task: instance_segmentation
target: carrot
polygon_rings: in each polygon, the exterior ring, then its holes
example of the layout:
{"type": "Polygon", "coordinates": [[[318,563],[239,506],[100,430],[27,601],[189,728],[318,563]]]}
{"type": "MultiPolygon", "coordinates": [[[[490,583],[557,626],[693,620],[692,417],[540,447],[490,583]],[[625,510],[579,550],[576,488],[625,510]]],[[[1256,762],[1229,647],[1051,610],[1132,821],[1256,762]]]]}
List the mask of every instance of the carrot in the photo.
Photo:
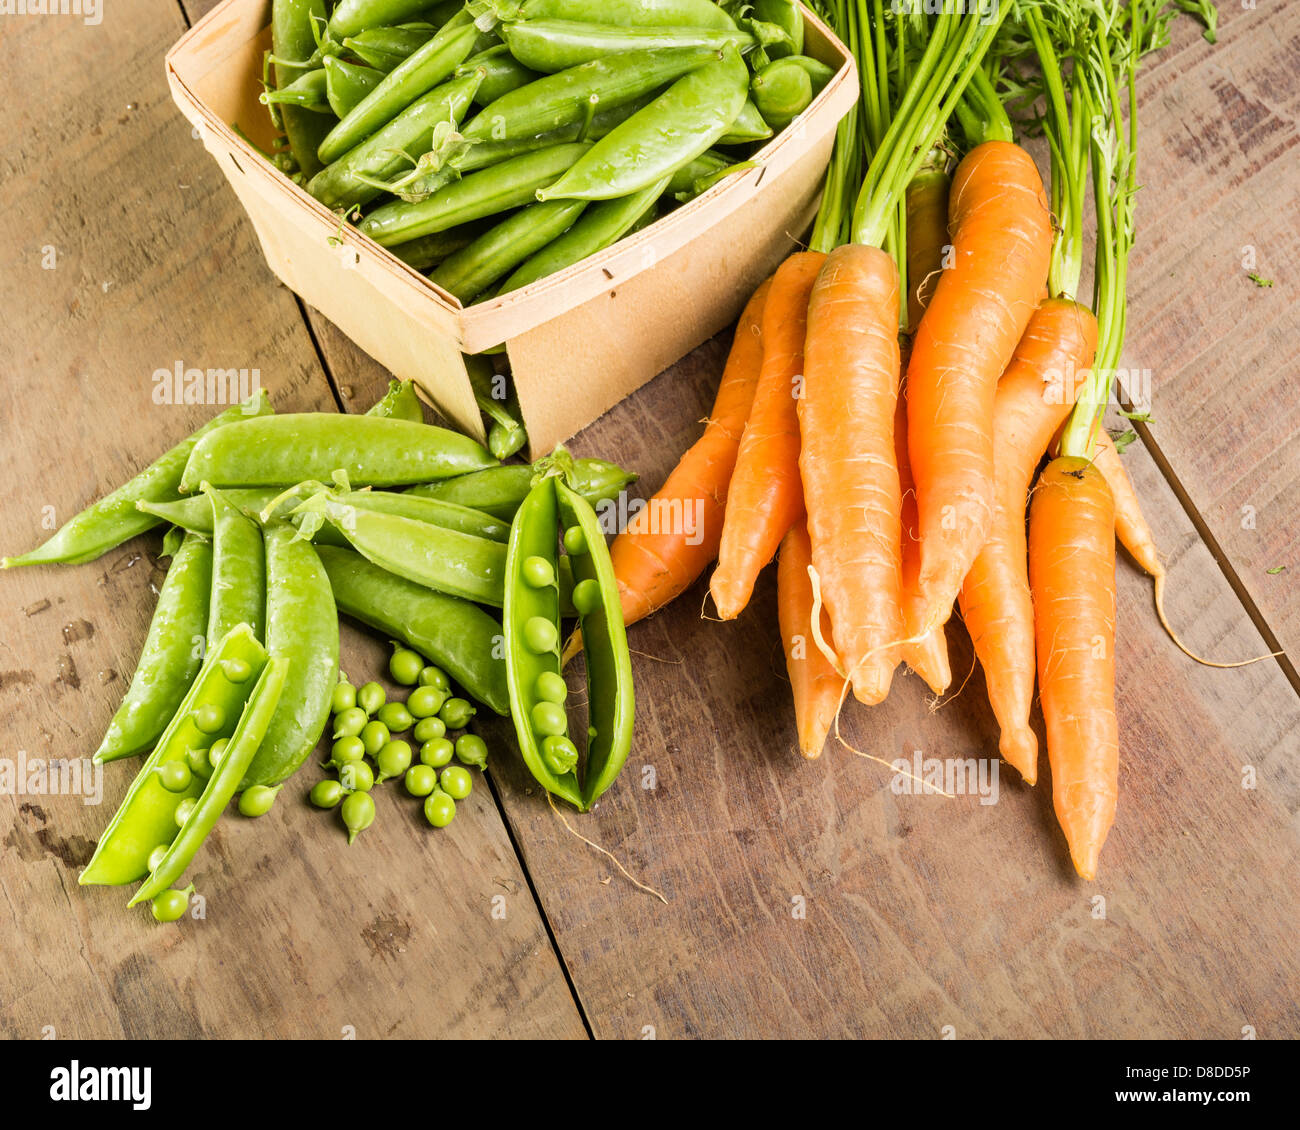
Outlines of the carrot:
{"type": "MultiPolygon", "coordinates": [[[[803,756],[810,760],[820,757],[844,696],[845,684],[831,663],[819,650],[810,634],[814,604],[814,593],[808,569],[811,562],[811,546],[805,520],[800,519],[788,531],[782,543],[778,563],[778,605],[780,626],[794,700],[798,737],[803,756]]],[[[821,608],[821,632],[824,640],[831,640],[830,616],[821,608]]]]}
{"type": "Polygon", "coordinates": [[[826,257],[814,251],[792,255],[775,273],[762,316],[763,362],[749,417],[745,427],[727,499],[717,567],[709,587],[722,620],[734,619],[746,608],[759,573],[772,559],[786,533],[802,513],[803,505],[799,469],[799,429],[797,402],[804,365],[804,344],[809,294],[826,257]]]}
{"type": "Polygon", "coordinates": [[[1028,547],[1041,699],[1046,725],[1055,810],[1077,871],[1084,879],[1095,879],[1100,851],[1115,815],[1118,777],[1118,733],[1114,689],[1115,590],[1114,503],[1104,475],[1087,459],[1064,456],[1051,463],[1041,477],[1031,503],[1028,547]]]}
{"type": "Polygon", "coordinates": [[[985,674],[990,702],[1000,727],[999,753],[1032,785],[1037,779],[1038,741],[1029,723],[1035,680],[1034,614],[1026,568],[1025,512],[1028,492],[1038,466],[1053,437],[1072,410],[1079,386],[1076,376],[1090,367],[1096,347],[1097,325],[1091,310],[1066,299],[1051,299],[1037,310],[998,386],[994,416],[995,513],[989,537],[966,578],[960,596],[961,612],[985,674]]]}
{"type": "Polygon", "coordinates": [[[1047,275],[1052,247],[1052,228],[1041,178],[1032,158],[1016,144],[994,140],[976,146],[959,165],[952,187],[950,216],[954,250],[952,268],[943,272],[917,332],[908,373],[909,454],[917,491],[924,615],[907,627],[911,637],[946,621],[964,578],[988,535],[994,510],[993,415],[997,384],[1032,316],[1047,275]]]}
{"type": "Polygon", "coordinates": [[[1141,568],[1154,578],[1162,578],[1165,572],[1156,547],[1153,534],[1143,514],[1138,498],[1111,437],[1104,428],[1097,428],[1094,462],[1105,477],[1114,498],[1116,510],[1116,533],[1120,541],[1141,568]]]}
{"type": "Polygon", "coordinates": [[[892,258],[880,249],[852,243],[833,250],[814,286],[808,311],[804,396],[797,405],[802,448],[800,459],[813,563],[833,628],[840,663],[859,700],[872,706],[887,698],[904,633],[901,606],[901,491],[893,434],[900,371],[898,273],[892,258]]]}
{"type": "Polygon", "coordinates": [[[932,169],[915,178],[908,187],[906,198],[906,227],[908,290],[907,297],[908,313],[907,334],[915,334],[944,266],[946,249],[951,246],[948,230],[948,215],[951,178],[941,169],[932,169]]]}

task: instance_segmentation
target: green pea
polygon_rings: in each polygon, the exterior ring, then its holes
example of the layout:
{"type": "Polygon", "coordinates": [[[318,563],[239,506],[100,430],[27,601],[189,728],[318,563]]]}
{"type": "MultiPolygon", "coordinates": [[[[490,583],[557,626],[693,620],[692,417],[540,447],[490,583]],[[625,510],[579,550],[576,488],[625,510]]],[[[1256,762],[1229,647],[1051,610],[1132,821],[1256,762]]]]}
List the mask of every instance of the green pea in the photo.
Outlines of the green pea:
{"type": "Polygon", "coordinates": [[[599,584],[594,578],[588,578],[578,583],[574,588],[572,598],[574,606],[580,617],[586,617],[599,608],[601,604],[601,597],[599,584]]]}
{"type": "Polygon", "coordinates": [[[355,687],[346,682],[340,682],[333,690],[331,700],[331,711],[335,714],[339,714],[356,707],[356,700],[357,692],[355,687]]]}
{"type": "Polygon", "coordinates": [[[421,764],[410,767],[405,773],[404,784],[409,795],[416,797],[427,797],[436,789],[438,777],[436,770],[428,765],[421,764]]]}
{"type": "Polygon", "coordinates": [[[344,795],[344,791],[340,782],[328,779],[317,782],[310,791],[309,798],[312,804],[319,808],[326,809],[332,808],[339,804],[344,795]]]}
{"type": "Polygon", "coordinates": [[[525,583],[530,587],[538,589],[548,587],[555,583],[555,572],[551,562],[539,556],[529,556],[524,562],[521,571],[521,575],[525,583]]]}
{"type": "Polygon", "coordinates": [[[183,890],[171,889],[164,891],[153,899],[151,905],[152,913],[155,920],[161,923],[170,923],[179,920],[185,913],[188,908],[191,894],[193,890],[192,886],[183,890]]]}
{"type": "Polygon", "coordinates": [[[354,735],[341,738],[334,742],[332,749],[332,763],[338,765],[363,760],[366,754],[366,749],[364,743],[360,737],[354,735]]]}
{"type": "Polygon", "coordinates": [[[174,814],[174,820],[178,827],[183,827],[196,806],[197,802],[196,798],[188,797],[181,801],[177,807],[174,814]]]}
{"type": "Polygon", "coordinates": [[[531,719],[534,731],[540,735],[549,736],[562,736],[567,732],[568,726],[567,716],[563,708],[558,704],[546,700],[535,704],[531,711],[531,719]]]}
{"type": "Polygon", "coordinates": [[[349,763],[340,768],[340,783],[345,790],[364,793],[370,791],[375,783],[374,774],[368,763],[362,761],[349,763]]]}
{"type": "Polygon", "coordinates": [[[422,744],[419,755],[420,760],[424,765],[436,768],[440,768],[450,763],[454,755],[454,747],[452,742],[445,738],[436,738],[422,744]]]}
{"type": "Polygon", "coordinates": [[[468,700],[461,698],[451,698],[444,703],[439,713],[441,719],[449,729],[460,729],[467,725],[476,712],[475,708],[468,700]]]}
{"type": "Polygon", "coordinates": [[[422,744],[445,736],[447,727],[440,717],[422,717],[416,724],[413,731],[413,736],[416,742],[422,744]]]}
{"type": "Polygon", "coordinates": [[[180,793],[188,789],[193,779],[193,772],[185,761],[174,760],[166,762],[159,766],[156,771],[160,783],[165,790],[172,793],[180,793]]]}
{"type": "Polygon", "coordinates": [[[450,824],[455,816],[455,800],[444,791],[438,790],[427,797],[424,803],[423,809],[426,820],[435,828],[443,828],[450,824]]]}
{"type": "Polygon", "coordinates": [[[563,536],[563,543],[566,553],[571,556],[581,556],[588,552],[588,546],[585,533],[580,526],[573,526],[566,530],[563,536]]]}
{"type": "Polygon", "coordinates": [[[568,737],[561,735],[549,735],[541,742],[541,751],[543,758],[552,771],[561,776],[570,772],[576,767],[578,760],[578,749],[568,737]]]}
{"type": "Polygon", "coordinates": [[[376,756],[380,749],[387,744],[391,737],[388,727],[383,723],[376,720],[367,723],[360,735],[366,753],[372,757],[376,756]]]}
{"type": "Polygon", "coordinates": [[[210,770],[209,755],[209,750],[201,748],[192,748],[186,751],[184,760],[194,775],[206,776],[210,770]]]}
{"type": "Polygon", "coordinates": [[[357,690],[357,704],[366,714],[372,716],[384,705],[387,700],[386,692],[379,683],[371,681],[357,690]]]}
{"type": "Polygon", "coordinates": [[[486,742],[479,736],[472,734],[463,734],[455,741],[455,752],[457,759],[464,764],[484,769],[487,763],[488,751],[486,742]]]}
{"type": "Polygon", "coordinates": [[[150,873],[154,872],[161,863],[168,851],[170,845],[164,844],[160,844],[151,851],[148,858],[148,866],[150,873]]]}
{"type": "Polygon", "coordinates": [[[417,684],[424,665],[424,659],[414,651],[400,647],[396,647],[389,661],[389,671],[395,682],[402,685],[413,686],[417,684]]]}
{"type": "Polygon", "coordinates": [[[339,738],[358,735],[362,731],[368,720],[368,715],[359,705],[345,709],[335,717],[335,726],[334,737],[339,738]]]}
{"type": "Polygon", "coordinates": [[[267,814],[273,806],[281,786],[270,787],[266,786],[252,786],[241,794],[238,806],[239,812],[246,817],[259,817],[267,814]]]}
{"type": "Polygon", "coordinates": [[[566,701],[568,694],[568,688],[562,676],[552,671],[544,671],[537,678],[534,689],[538,698],[551,703],[562,704],[566,701]]]}
{"type": "Polygon", "coordinates": [[[463,800],[469,796],[472,789],[472,776],[466,768],[454,765],[443,769],[440,775],[440,788],[454,800],[463,800]]]}
{"type": "Polygon", "coordinates": [[[223,739],[216,740],[207,752],[207,759],[209,767],[213,769],[218,767],[223,757],[228,746],[228,739],[223,739]]]}
{"type": "Polygon", "coordinates": [[[240,684],[244,682],[252,675],[251,665],[243,659],[235,658],[228,658],[221,662],[222,673],[229,682],[236,684],[240,684]]]}
{"type": "Polygon", "coordinates": [[[380,708],[376,716],[377,720],[387,726],[391,733],[404,732],[412,727],[414,720],[412,715],[401,702],[389,702],[380,708]]]}
{"type": "Polygon", "coordinates": [[[446,701],[447,695],[442,689],[431,686],[425,686],[414,689],[406,700],[406,709],[414,719],[425,719],[436,715],[446,701]]]}
{"type": "Polygon", "coordinates": [[[348,831],[348,843],[352,843],[360,832],[366,829],[373,823],[375,812],[374,802],[368,792],[353,792],[343,800],[341,808],[342,819],[348,831]]]}
{"type": "Polygon", "coordinates": [[[378,779],[379,783],[402,774],[410,767],[412,760],[412,749],[406,741],[397,740],[388,743],[380,750],[375,760],[379,771],[378,779]]]}
{"type": "Polygon", "coordinates": [[[419,685],[436,687],[446,693],[450,693],[450,680],[443,670],[435,666],[430,665],[425,667],[421,672],[419,678],[419,685]]]}
{"type": "Polygon", "coordinates": [[[202,733],[206,735],[217,733],[223,728],[226,718],[226,712],[220,707],[214,704],[205,704],[194,711],[193,718],[194,726],[202,733]]]}
{"type": "Polygon", "coordinates": [[[545,617],[537,616],[529,619],[524,626],[524,641],[529,650],[536,654],[541,654],[554,651],[558,643],[558,628],[555,623],[545,617]]]}

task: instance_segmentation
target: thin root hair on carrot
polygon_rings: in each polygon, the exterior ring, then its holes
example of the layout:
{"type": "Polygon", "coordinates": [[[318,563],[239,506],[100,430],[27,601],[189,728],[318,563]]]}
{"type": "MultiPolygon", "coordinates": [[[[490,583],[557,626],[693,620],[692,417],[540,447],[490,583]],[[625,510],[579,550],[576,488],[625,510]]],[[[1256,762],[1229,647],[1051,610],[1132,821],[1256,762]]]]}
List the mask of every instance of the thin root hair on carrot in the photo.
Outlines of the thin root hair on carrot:
{"type": "Polygon", "coordinates": [[[1171,639],[1182,652],[1199,664],[1216,669],[1234,669],[1249,666],[1270,659],[1274,659],[1284,655],[1284,651],[1272,652],[1249,659],[1235,662],[1218,662],[1201,657],[1190,649],[1181,639],[1168,620],[1164,606],[1164,596],[1166,575],[1163,570],[1154,576],[1154,597],[1157,614],[1161,624],[1171,639]]]}
{"type": "Polygon", "coordinates": [[[668,905],[668,901],[662,893],[634,877],[612,852],[578,832],[570,825],[563,812],[558,808],[551,793],[547,790],[546,795],[551,808],[569,833],[590,847],[610,859],[624,876],[638,889],[659,899],[664,905],[668,905]]]}

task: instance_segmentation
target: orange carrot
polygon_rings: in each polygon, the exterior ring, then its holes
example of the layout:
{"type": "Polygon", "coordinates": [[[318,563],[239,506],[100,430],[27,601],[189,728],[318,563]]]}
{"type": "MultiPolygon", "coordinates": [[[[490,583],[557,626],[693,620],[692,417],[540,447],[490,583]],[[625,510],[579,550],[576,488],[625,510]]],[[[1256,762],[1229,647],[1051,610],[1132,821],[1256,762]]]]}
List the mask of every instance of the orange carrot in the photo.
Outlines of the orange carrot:
{"type": "Polygon", "coordinates": [[[1096,875],[1099,854],[1115,815],[1118,777],[1118,732],[1114,693],[1115,575],[1114,502],[1104,477],[1092,462],[1065,456],[1047,466],[1032,497],[1028,544],[1041,700],[1046,723],[1054,806],[1078,874],[1091,881],[1096,875]]]}
{"type": "Polygon", "coordinates": [[[831,252],[812,292],[808,313],[804,395],[797,406],[803,447],[800,462],[814,567],[833,629],[840,664],[860,701],[872,706],[887,698],[904,633],[901,606],[901,494],[893,434],[900,368],[898,336],[899,282],[893,259],[879,249],[853,243],[831,252]]]}
{"type": "Polygon", "coordinates": [[[1052,245],[1052,228],[1041,178],[1031,156],[1015,144],[992,140],[975,147],[960,164],[951,189],[950,220],[954,248],[952,269],[943,271],[915,338],[908,376],[909,452],[917,489],[924,616],[907,627],[910,637],[947,620],[964,578],[987,536],[993,517],[993,413],[996,388],[1033,313],[1047,277],[1052,245]]]}
{"type": "MultiPolygon", "coordinates": [[[[781,546],[778,564],[778,605],[780,626],[794,700],[798,736],[803,757],[811,760],[820,756],[844,696],[845,682],[818,648],[811,634],[814,594],[808,568],[811,563],[811,546],[805,520],[801,519],[787,533],[781,546]]],[[[820,611],[822,638],[831,640],[830,619],[823,607],[820,611]]]]}
{"type": "Polygon", "coordinates": [[[803,504],[799,470],[800,442],[797,403],[803,371],[805,332],[810,291],[826,257],[818,252],[791,255],[774,275],[763,314],[763,364],[728,494],[717,568],[709,587],[722,620],[734,619],[746,608],[759,573],[772,559],[786,533],[802,513],[803,504]]]}
{"type": "Polygon", "coordinates": [[[1105,429],[1098,427],[1093,460],[1106,479],[1114,499],[1116,511],[1116,532],[1121,542],[1141,568],[1153,577],[1162,577],[1165,571],[1159,557],[1152,532],[1142,512],[1138,498],[1111,437],[1105,429]]]}
{"type": "Polygon", "coordinates": [[[948,228],[951,179],[943,170],[934,169],[921,174],[910,183],[906,197],[906,227],[908,286],[908,335],[915,334],[944,267],[945,250],[950,244],[948,228]]]}
{"type": "Polygon", "coordinates": [[[960,597],[961,612],[985,673],[989,699],[1001,730],[999,745],[1001,755],[1032,785],[1037,779],[1038,741],[1029,723],[1035,680],[1034,614],[1026,568],[1025,513],[1028,493],[1035,472],[1055,433],[1071,413],[1080,384],[1079,375],[1091,366],[1097,342],[1097,323],[1092,311],[1065,298],[1046,301],[1034,316],[998,386],[994,417],[995,514],[989,535],[964,582],[960,597]]]}

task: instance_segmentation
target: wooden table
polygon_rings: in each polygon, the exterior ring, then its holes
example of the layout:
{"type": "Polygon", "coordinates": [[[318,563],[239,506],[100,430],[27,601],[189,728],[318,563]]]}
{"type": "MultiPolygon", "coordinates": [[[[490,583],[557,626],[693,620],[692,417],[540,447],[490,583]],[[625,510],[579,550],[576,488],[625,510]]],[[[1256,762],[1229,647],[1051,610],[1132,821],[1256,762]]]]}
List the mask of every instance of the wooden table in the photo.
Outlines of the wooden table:
{"type": "MultiPolygon", "coordinates": [[[[1148,582],[1124,559],[1119,567],[1121,806],[1096,885],[1073,877],[1045,787],[1027,789],[1003,773],[999,803],[894,794],[888,770],[834,747],[815,765],[796,758],[769,570],[748,613],[730,626],[700,620],[703,587],[633,632],[639,707],[636,748],[623,779],[591,817],[571,821],[667,896],[667,905],[640,892],[567,831],[516,763],[506,728],[493,729],[494,769],[449,829],[435,834],[397,789],[383,789],[376,824],[349,849],[335,819],[305,805],[309,767],[265,820],[226,819],[196,862],[206,917],[167,929],[125,909],[122,891],[77,888],[76,876],[132,771],[110,766],[100,807],[70,796],[0,796],[0,1034],[79,1037],[595,1036],[1210,1037],[1300,1036],[1296,814],[1300,796],[1300,683],[1290,660],[1215,672],[1185,660],[1157,626],[1148,582]]],[[[70,17],[4,17],[0,26],[8,131],[0,156],[0,365],[4,374],[3,541],[8,553],[38,542],[50,507],[60,523],[210,416],[210,408],[154,405],[152,373],[175,366],[257,368],[279,411],[365,408],[388,376],[272,279],[236,200],[166,93],[162,54],[211,1],[111,0],[98,27],[70,17]]],[[[1290,349],[1300,321],[1300,178],[1296,44],[1277,5],[1224,6],[1220,45],[1212,51],[1186,22],[1144,76],[1142,238],[1133,266],[1129,363],[1154,374],[1154,419],[1125,457],[1172,571],[1170,614],[1202,651],[1237,657],[1300,644],[1300,413],[1290,349]],[[1271,288],[1256,287],[1242,264],[1250,246],[1271,288]]],[[[89,756],[135,666],[161,575],[158,536],[144,536],[87,566],[0,574],[0,704],[5,720],[4,759],[89,756]]],[[[573,441],[579,453],[612,455],[657,487],[708,407],[727,346],[713,341],[573,441]]],[[[936,711],[916,678],[902,678],[885,707],[845,712],[844,739],[877,756],[994,757],[996,733],[979,671],[936,711]]],[[[381,669],[382,641],[346,627],[343,664],[355,677],[381,669]]],[[[949,634],[959,680],[974,665],[963,632],[949,634]]]]}

